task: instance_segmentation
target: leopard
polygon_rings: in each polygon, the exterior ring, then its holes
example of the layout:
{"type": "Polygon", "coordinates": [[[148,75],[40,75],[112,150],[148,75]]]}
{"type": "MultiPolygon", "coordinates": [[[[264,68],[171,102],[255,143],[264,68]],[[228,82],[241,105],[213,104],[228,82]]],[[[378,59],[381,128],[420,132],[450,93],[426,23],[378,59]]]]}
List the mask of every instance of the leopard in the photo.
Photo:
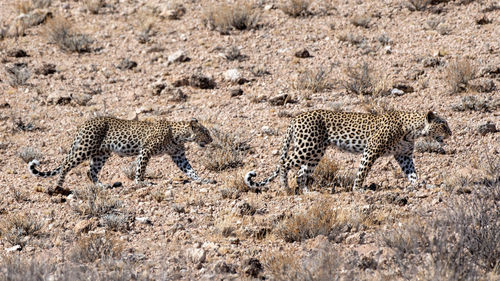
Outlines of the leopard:
{"type": "Polygon", "coordinates": [[[353,183],[352,190],[362,192],[363,183],[375,161],[382,156],[393,155],[405,175],[412,186],[417,184],[418,179],[413,159],[414,144],[417,138],[424,137],[433,138],[441,143],[453,134],[446,120],[432,111],[424,112],[414,112],[391,110],[378,113],[368,113],[322,110],[314,110],[298,114],[292,119],[286,131],[281,151],[279,162],[273,173],[266,179],[260,182],[254,182],[253,178],[257,175],[255,171],[249,171],[244,178],[245,184],[252,189],[257,189],[264,187],[279,175],[280,179],[280,186],[292,193],[288,186],[288,173],[291,168],[298,168],[296,176],[297,187],[294,194],[298,194],[300,188],[304,192],[308,192],[307,186],[312,180],[312,174],[325,153],[326,149],[331,146],[336,147],[344,151],[363,154],[353,183]]]}
{"type": "Polygon", "coordinates": [[[27,166],[33,175],[41,177],[50,177],[59,175],[55,189],[50,189],[48,193],[68,193],[62,186],[66,176],[73,168],[90,158],[88,175],[93,184],[104,186],[98,179],[98,175],[108,158],[114,153],[120,156],[136,156],[135,183],[141,185],[150,185],[154,184],[144,181],[146,167],[151,157],[167,153],[181,171],[191,179],[197,182],[207,184],[217,182],[213,180],[200,178],[187,159],[185,143],[194,142],[203,147],[213,141],[209,130],[194,118],[188,121],[169,121],[161,119],[145,121],[120,119],[109,116],[89,118],[79,129],[69,151],[58,167],[50,171],[40,171],[36,168],[41,164],[37,159],[31,160],[27,166]]]}

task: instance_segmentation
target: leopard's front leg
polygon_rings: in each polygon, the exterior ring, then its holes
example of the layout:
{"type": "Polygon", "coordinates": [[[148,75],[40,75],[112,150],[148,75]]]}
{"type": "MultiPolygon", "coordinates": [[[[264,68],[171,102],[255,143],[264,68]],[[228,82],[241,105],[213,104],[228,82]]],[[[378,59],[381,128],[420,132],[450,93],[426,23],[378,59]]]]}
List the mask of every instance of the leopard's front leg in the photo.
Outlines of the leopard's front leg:
{"type": "Polygon", "coordinates": [[[190,178],[195,181],[200,182],[206,184],[215,184],[216,182],[215,180],[207,179],[200,178],[190,164],[185,155],[185,151],[180,151],[175,154],[171,156],[172,161],[176,164],[178,168],[190,178]]]}

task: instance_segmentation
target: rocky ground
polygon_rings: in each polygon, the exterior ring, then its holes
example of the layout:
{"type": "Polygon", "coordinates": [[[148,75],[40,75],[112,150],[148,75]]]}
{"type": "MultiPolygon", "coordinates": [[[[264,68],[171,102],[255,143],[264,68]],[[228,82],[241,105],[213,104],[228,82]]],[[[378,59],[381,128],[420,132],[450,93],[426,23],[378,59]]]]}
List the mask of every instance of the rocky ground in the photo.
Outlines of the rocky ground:
{"type": "Polygon", "coordinates": [[[500,275],[500,205],[500,4],[496,1],[309,1],[305,0],[238,2],[203,1],[65,0],[0,1],[0,131],[0,187],[0,279],[10,280],[100,280],[225,280],[254,279],[289,280],[417,280],[498,280],[500,275]],[[414,160],[422,183],[416,188],[410,187],[393,158],[378,159],[365,183],[369,189],[363,193],[352,193],[349,184],[361,156],[330,149],[315,176],[311,194],[289,195],[275,181],[267,192],[255,193],[245,188],[241,178],[248,170],[256,170],[259,180],[270,173],[278,161],[282,136],[292,116],[312,108],[376,113],[388,109],[422,112],[432,110],[447,120],[454,135],[442,145],[425,139],[418,142],[414,160]],[[189,144],[188,159],[203,177],[215,179],[219,183],[202,185],[188,181],[166,155],[154,158],[147,167],[147,178],[157,185],[142,188],[129,179],[131,158],[111,157],[99,176],[104,183],[123,183],[120,187],[104,190],[91,185],[87,177],[87,163],[73,169],[64,185],[75,192],[69,196],[49,196],[45,191],[55,185],[55,179],[36,178],[29,173],[26,161],[38,157],[44,170],[56,167],[67,152],[79,125],[90,117],[104,115],[143,120],[157,119],[186,120],[195,117],[209,127],[216,141],[205,149],[189,144]]]}

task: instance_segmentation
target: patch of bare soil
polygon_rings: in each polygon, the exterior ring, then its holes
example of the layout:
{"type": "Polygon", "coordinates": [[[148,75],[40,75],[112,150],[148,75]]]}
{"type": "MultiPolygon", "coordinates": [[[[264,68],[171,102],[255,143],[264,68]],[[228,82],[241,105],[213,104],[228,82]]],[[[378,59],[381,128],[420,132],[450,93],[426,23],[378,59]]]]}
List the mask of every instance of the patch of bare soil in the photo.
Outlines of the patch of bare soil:
{"type": "Polygon", "coordinates": [[[429,1],[425,0],[383,1],[236,1],[21,0],[0,2],[0,249],[0,280],[98,280],[224,280],[247,279],[298,280],[498,280],[500,273],[500,151],[500,4],[496,1],[429,1]],[[378,159],[364,185],[372,187],[364,193],[352,193],[349,186],[361,156],[329,149],[309,194],[287,195],[276,180],[261,194],[248,190],[241,179],[248,170],[256,170],[259,180],[275,169],[283,135],[291,117],[308,110],[321,109],[366,112],[385,108],[422,112],[432,110],[447,119],[453,134],[443,145],[422,139],[416,146],[415,163],[422,185],[410,187],[393,157],[378,159]],[[142,187],[129,180],[133,158],[113,156],[104,167],[99,179],[108,184],[121,182],[123,186],[105,190],[92,185],[87,177],[88,161],[70,172],[64,186],[74,192],[68,196],[49,196],[45,191],[55,186],[55,178],[36,178],[28,172],[27,161],[39,158],[43,171],[56,167],[67,153],[78,127],[89,118],[108,114],[120,118],[187,120],[195,117],[209,127],[217,141],[203,149],[190,143],[187,158],[202,177],[217,179],[217,184],[200,185],[187,180],[167,155],[154,158],[147,167],[146,178],[157,185],[142,187]]]}

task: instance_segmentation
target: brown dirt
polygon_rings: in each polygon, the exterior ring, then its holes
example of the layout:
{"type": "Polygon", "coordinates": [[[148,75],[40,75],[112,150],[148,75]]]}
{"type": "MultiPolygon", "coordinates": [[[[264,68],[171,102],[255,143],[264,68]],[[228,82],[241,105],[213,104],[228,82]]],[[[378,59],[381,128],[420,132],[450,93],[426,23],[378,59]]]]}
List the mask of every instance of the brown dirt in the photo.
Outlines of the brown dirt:
{"type": "MultiPolygon", "coordinates": [[[[137,217],[147,217],[152,224],[133,223],[129,230],[111,231],[98,223],[90,232],[107,234],[124,243],[125,253],[143,257],[140,267],[158,271],[167,268],[183,279],[214,278],[244,278],[247,259],[254,257],[262,261],[271,251],[291,251],[301,256],[322,243],[323,236],[301,242],[287,243],[273,231],[280,216],[286,216],[307,208],[320,198],[332,207],[351,208],[367,206],[374,216],[364,229],[355,231],[334,246],[339,252],[356,251],[361,255],[371,255],[378,250],[376,235],[394,223],[412,216],[422,208],[438,209],[444,205],[450,189],[445,184],[458,174],[476,177],[483,171],[486,157],[500,157],[500,133],[478,134],[477,127],[490,121],[500,129],[500,106],[489,111],[455,111],[451,108],[468,95],[496,100],[500,99],[500,74],[486,71],[487,67],[500,67],[500,9],[482,12],[495,1],[449,2],[431,6],[426,11],[410,11],[402,1],[316,1],[310,8],[312,16],[293,18],[281,12],[278,1],[263,1],[254,7],[261,15],[261,27],[254,30],[232,30],[226,35],[203,26],[203,10],[215,1],[185,1],[186,13],[178,20],[164,19],[153,12],[153,8],[163,9],[163,1],[147,1],[146,5],[131,1],[110,1],[96,14],[87,13],[83,2],[53,0],[49,8],[53,13],[67,18],[83,33],[94,39],[91,52],[81,54],[63,51],[45,37],[44,24],[28,28],[25,36],[4,38],[0,43],[0,62],[5,66],[25,62],[32,74],[25,85],[11,87],[6,71],[0,69],[0,129],[1,133],[0,218],[13,214],[33,214],[43,225],[41,232],[46,235],[20,251],[21,257],[47,257],[57,263],[63,260],[63,248],[71,249],[79,239],[74,226],[87,219],[74,211],[75,199],[60,203],[40,190],[53,186],[56,180],[36,178],[30,174],[19,153],[27,147],[37,148],[43,155],[42,169],[54,168],[59,163],[68,149],[79,125],[92,116],[105,114],[128,119],[166,118],[172,120],[184,120],[194,117],[248,142],[251,148],[244,158],[242,167],[220,172],[207,171],[202,164],[207,156],[203,149],[189,144],[188,158],[200,175],[218,180],[216,185],[199,185],[179,180],[181,173],[167,156],[156,157],[149,165],[147,173],[157,185],[139,188],[121,171],[134,159],[113,156],[99,175],[104,183],[122,182],[123,186],[110,191],[111,195],[123,201],[123,208],[137,217]],[[394,159],[384,158],[377,161],[364,184],[377,183],[378,189],[361,194],[341,190],[331,194],[329,189],[318,189],[312,194],[292,196],[281,193],[277,181],[271,183],[270,191],[259,194],[242,191],[237,199],[223,197],[221,193],[235,173],[255,169],[260,179],[273,169],[279,157],[271,152],[278,149],[290,116],[310,109],[339,109],[347,111],[366,111],[366,104],[411,111],[435,111],[448,120],[453,134],[444,147],[446,154],[414,153],[419,177],[430,185],[411,192],[394,159]],[[401,95],[358,96],[347,92],[343,86],[348,68],[367,62],[376,71],[377,79],[388,90],[400,83],[412,87],[415,91],[401,95]],[[479,92],[470,87],[460,93],[451,93],[445,70],[449,63],[466,57],[477,66],[478,74],[471,84],[490,79],[497,88],[489,92],[479,92]],[[153,95],[153,83],[164,82],[169,88],[177,80],[199,73],[212,77],[217,84],[216,89],[200,89],[189,86],[180,87],[188,101],[172,101],[167,89],[159,95],[153,95]],[[316,93],[296,87],[301,72],[326,69],[331,88],[316,93]],[[146,44],[140,44],[137,38],[144,22],[152,20],[154,34],[146,44]],[[224,80],[224,72],[236,67],[248,82],[240,85],[224,80]],[[237,46],[246,59],[229,61],[221,56],[224,49],[237,46]],[[286,93],[298,102],[274,106],[261,97],[271,98],[286,93]],[[350,19],[361,14],[372,17],[368,28],[353,25],[350,19]],[[49,75],[35,74],[34,70],[48,63],[55,64],[57,72],[49,75]],[[53,93],[73,97],[69,104],[49,104],[53,93]],[[357,45],[339,40],[345,34],[362,35],[365,41],[357,45]],[[189,61],[168,63],[168,56],[179,50],[183,50],[189,61]],[[236,273],[222,273],[214,269],[221,260],[236,267],[236,273]],[[401,206],[382,198],[407,194],[409,202],[401,206]],[[125,57],[138,63],[136,68],[124,70],[116,68],[125,57]],[[238,213],[241,202],[247,202],[258,211],[252,215],[238,213]],[[192,252],[199,248],[206,250],[206,259],[199,263],[192,252]],[[8,55],[12,49],[23,49],[30,56],[18,58],[8,55]],[[300,59],[293,54],[306,48],[312,57],[300,59]],[[234,235],[224,236],[220,231],[226,226],[234,226],[234,235]],[[427,25],[430,19],[443,21],[435,30],[427,25]],[[257,68],[269,71],[269,75],[257,76],[251,73],[257,68]],[[13,189],[24,194],[26,200],[15,200],[13,189]],[[240,87],[244,94],[232,97],[231,89],[240,87]],[[382,34],[391,39],[385,47],[378,39],[382,34]],[[186,212],[175,212],[173,204],[182,204],[186,212]],[[279,133],[267,134],[261,129],[265,125],[279,133]],[[437,61],[437,66],[423,66],[426,59],[437,61]],[[159,203],[152,194],[165,194],[165,199],[159,203]],[[492,22],[485,24],[476,23],[483,16],[492,22]],[[270,229],[269,235],[255,235],[263,229],[270,229]],[[78,101],[90,94],[87,104],[78,101]],[[159,52],[149,52],[154,46],[160,48],[159,52]],[[355,238],[362,231],[364,239],[355,238]]],[[[342,171],[355,171],[361,157],[331,149],[326,156],[336,160],[342,171]]],[[[69,174],[64,186],[78,191],[91,183],[86,177],[87,165],[80,165],[69,174]]],[[[1,23],[13,23],[18,15],[11,1],[1,1],[0,6],[1,23]]],[[[4,239],[0,239],[0,251],[13,246],[4,239]]],[[[270,276],[266,269],[258,276],[270,276]]]]}

